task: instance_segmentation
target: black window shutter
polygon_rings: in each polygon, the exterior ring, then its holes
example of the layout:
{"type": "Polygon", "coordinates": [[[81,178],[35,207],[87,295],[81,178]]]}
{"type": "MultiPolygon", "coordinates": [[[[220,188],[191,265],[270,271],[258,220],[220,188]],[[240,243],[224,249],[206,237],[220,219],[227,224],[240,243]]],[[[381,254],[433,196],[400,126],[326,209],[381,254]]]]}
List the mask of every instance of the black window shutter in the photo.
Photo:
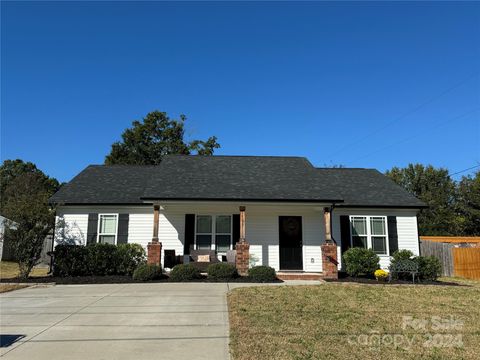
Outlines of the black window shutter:
{"type": "Polygon", "coordinates": [[[128,243],[128,238],[129,218],[129,214],[119,214],[119,220],[117,238],[117,245],[119,244],[123,244],[128,243]]]}
{"type": "Polygon", "coordinates": [[[341,252],[342,254],[346,251],[351,247],[350,230],[350,220],[348,215],[341,215],[340,217],[341,243],[341,252]]]}
{"type": "Polygon", "coordinates": [[[393,255],[394,252],[398,250],[398,239],[397,224],[397,220],[396,216],[389,216],[387,217],[388,229],[389,245],[390,255],[393,255]]]}
{"type": "Polygon", "coordinates": [[[190,254],[190,248],[194,246],[195,228],[195,214],[186,214],[185,217],[185,223],[184,254],[190,254]]]}
{"type": "Polygon", "coordinates": [[[96,243],[97,241],[98,220],[98,214],[96,213],[89,213],[88,216],[87,240],[87,245],[90,244],[96,243]]]}
{"type": "Polygon", "coordinates": [[[238,214],[233,214],[232,217],[232,235],[233,247],[235,248],[236,243],[239,241],[240,235],[240,215],[238,214]]]}

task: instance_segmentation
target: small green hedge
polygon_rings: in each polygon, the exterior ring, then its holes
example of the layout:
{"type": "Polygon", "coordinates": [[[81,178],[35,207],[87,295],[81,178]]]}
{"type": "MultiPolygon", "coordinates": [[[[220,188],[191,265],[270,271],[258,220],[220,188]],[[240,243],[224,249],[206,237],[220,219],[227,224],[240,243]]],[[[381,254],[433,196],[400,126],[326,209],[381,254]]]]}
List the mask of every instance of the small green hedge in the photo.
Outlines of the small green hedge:
{"type": "Polygon", "coordinates": [[[152,264],[141,264],[141,265],[137,267],[133,273],[133,279],[137,281],[149,281],[159,279],[162,277],[162,269],[160,266],[152,264]]]}
{"type": "Polygon", "coordinates": [[[276,274],[275,270],[271,267],[267,266],[256,266],[249,269],[248,274],[249,277],[258,282],[271,282],[276,280],[276,274]]]}
{"type": "Polygon", "coordinates": [[[343,260],[345,265],[345,269],[347,273],[351,276],[357,277],[360,275],[368,276],[372,276],[376,270],[380,268],[378,255],[371,249],[359,248],[349,248],[343,255],[343,260]]]}
{"type": "Polygon", "coordinates": [[[208,276],[208,278],[215,280],[229,280],[238,277],[238,273],[236,268],[235,265],[227,263],[216,263],[208,266],[207,270],[208,276]]]}
{"type": "Polygon", "coordinates": [[[109,244],[103,244],[97,243],[85,246],[81,245],[56,245],[54,253],[54,262],[53,267],[55,276],[67,277],[72,276],[84,276],[93,275],[97,276],[112,275],[132,275],[135,269],[146,261],[146,256],[143,247],[138,244],[122,244],[117,246],[109,244]]]}
{"type": "Polygon", "coordinates": [[[175,282],[190,281],[201,278],[201,274],[200,271],[191,264],[179,264],[175,266],[174,266],[171,272],[170,273],[170,280],[175,282]]]}
{"type": "Polygon", "coordinates": [[[414,259],[418,263],[419,269],[419,279],[426,281],[436,281],[442,272],[442,265],[439,259],[433,256],[419,256],[414,259]]]}

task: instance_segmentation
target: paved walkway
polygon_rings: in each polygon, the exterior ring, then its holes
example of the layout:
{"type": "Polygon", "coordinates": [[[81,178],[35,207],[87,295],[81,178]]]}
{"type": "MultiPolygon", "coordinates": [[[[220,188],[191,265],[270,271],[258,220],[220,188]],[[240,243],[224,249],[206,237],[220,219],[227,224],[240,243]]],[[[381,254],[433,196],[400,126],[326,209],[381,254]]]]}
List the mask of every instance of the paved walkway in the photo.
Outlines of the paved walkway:
{"type": "Polygon", "coordinates": [[[2,345],[0,352],[5,359],[57,360],[83,359],[160,359],[165,360],[198,359],[219,360],[228,359],[228,314],[225,294],[233,287],[252,286],[248,284],[202,283],[158,283],[152,284],[65,285],[51,287],[22,289],[0,295],[0,332],[2,336],[2,345]]]}

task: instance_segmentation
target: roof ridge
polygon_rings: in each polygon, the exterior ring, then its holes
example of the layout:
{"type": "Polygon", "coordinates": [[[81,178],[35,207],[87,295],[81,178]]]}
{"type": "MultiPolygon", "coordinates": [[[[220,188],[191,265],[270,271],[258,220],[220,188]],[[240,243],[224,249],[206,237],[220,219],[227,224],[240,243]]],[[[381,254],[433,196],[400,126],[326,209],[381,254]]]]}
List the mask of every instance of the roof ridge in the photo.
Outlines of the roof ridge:
{"type": "Polygon", "coordinates": [[[204,155],[194,154],[190,155],[186,154],[168,154],[163,157],[200,157],[209,158],[228,157],[249,158],[255,157],[258,158],[289,158],[304,159],[308,159],[304,156],[300,156],[278,155],[208,155],[204,155]]]}

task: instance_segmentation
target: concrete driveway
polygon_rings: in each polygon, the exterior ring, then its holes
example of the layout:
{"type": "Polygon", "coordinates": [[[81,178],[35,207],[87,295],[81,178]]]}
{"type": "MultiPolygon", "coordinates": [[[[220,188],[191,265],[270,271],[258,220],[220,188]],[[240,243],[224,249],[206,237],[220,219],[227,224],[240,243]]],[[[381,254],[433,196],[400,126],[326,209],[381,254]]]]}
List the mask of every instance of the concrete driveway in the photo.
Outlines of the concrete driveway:
{"type": "Polygon", "coordinates": [[[41,288],[28,288],[0,295],[0,318],[2,340],[1,355],[6,359],[52,360],[57,359],[169,359],[228,359],[228,315],[225,295],[229,285],[222,283],[163,283],[158,284],[65,285],[41,288]]]}

